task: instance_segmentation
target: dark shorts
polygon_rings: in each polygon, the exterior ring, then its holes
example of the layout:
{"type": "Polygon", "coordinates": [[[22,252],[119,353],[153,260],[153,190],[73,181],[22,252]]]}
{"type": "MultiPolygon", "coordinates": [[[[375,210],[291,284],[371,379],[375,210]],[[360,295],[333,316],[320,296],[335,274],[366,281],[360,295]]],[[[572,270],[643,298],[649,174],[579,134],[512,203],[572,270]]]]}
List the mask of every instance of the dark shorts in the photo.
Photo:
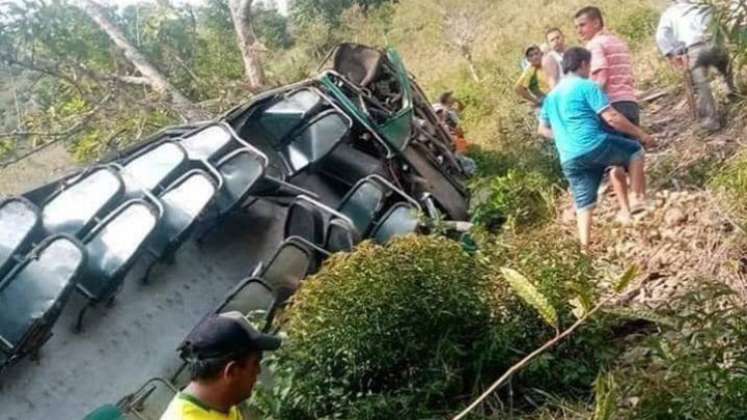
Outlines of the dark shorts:
{"type": "MultiPolygon", "coordinates": [[[[637,102],[630,101],[612,102],[611,107],[623,115],[636,126],[640,126],[640,108],[637,102]]],[[[612,134],[629,138],[629,136],[616,130],[610,126],[602,118],[602,123],[604,130],[612,134]]]]}
{"type": "Polygon", "coordinates": [[[590,152],[562,163],[562,170],[569,182],[574,199],[576,210],[579,211],[593,208],[597,201],[597,192],[605,171],[608,167],[619,166],[627,168],[631,162],[643,157],[643,149],[638,142],[625,137],[610,134],[602,144],[590,152]]]}

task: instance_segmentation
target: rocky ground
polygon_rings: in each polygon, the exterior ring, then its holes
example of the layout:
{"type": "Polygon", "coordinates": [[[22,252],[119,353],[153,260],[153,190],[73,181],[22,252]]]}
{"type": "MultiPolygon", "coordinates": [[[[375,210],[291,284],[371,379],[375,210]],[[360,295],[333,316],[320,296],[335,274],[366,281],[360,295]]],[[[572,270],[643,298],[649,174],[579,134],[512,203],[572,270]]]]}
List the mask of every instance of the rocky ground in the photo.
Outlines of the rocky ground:
{"type": "MultiPolygon", "coordinates": [[[[705,278],[713,278],[725,282],[747,299],[747,258],[743,257],[747,248],[744,229],[730,219],[716,193],[706,188],[709,168],[717,167],[732,155],[747,137],[747,129],[742,119],[732,115],[726,128],[715,134],[707,134],[698,129],[689,116],[687,104],[680,92],[662,92],[662,95],[644,106],[643,124],[657,135],[658,146],[647,153],[647,177],[649,184],[649,201],[655,206],[636,216],[633,225],[622,226],[614,221],[618,209],[615,198],[608,192],[600,199],[595,222],[595,237],[591,252],[601,269],[610,273],[619,272],[634,263],[639,269],[644,284],[631,298],[630,303],[635,307],[654,309],[667,302],[675,294],[693,287],[705,278]]],[[[558,217],[569,235],[575,235],[575,220],[570,212],[566,211],[558,217]]],[[[570,197],[562,198],[562,208],[570,208],[570,197]]]]}

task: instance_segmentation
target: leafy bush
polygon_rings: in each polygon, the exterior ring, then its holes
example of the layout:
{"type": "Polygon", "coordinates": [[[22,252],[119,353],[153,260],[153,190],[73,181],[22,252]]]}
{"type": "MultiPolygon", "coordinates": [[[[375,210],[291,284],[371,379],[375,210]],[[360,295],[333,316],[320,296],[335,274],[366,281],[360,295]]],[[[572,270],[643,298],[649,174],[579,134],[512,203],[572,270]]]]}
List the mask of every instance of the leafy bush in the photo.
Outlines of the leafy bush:
{"type": "Polygon", "coordinates": [[[277,357],[276,375],[280,385],[274,388],[275,418],[290,419],[313,418],[385,418],[395,415],[405,418],[421,418],[443,407],[445,402],[469,391],[483,359],[489,351],[496,295],[487,267],[463,251],[457,243],[441,238],[408,237],[395,241],[386,249],[369,243],[361,245],[354,254],[334,257],[320,274],[308,280],[296,296],[287,316],[286,328],[289,338],[277,357]]]}
{"type": "Polygon", "coordinates": [[[490,178],[478,179],[472,186],[473,193],[472,220],[490,230],[494,230],[505,224],[512,230],[525,227],[539,225],[551,219],[553,214],[553,192],[552,185],[548,180],[538,173],[533,171],[525,172],[511,169],[504,175],[490,178]]]}
{"type": "MultiPolygon", "coordinates": [[[[317,276],[307,280],[283,319],[288,338],[283,348],[273,356],[274,386],[259,389],[254,403],[266,417],[281,419],[332,418],[378,419],[391,417],[420,418],[444,417],[531,351],[555,335],[555,329],[548,326],[536,311],[515,295],[497,268],[507,266],[524,273],[557,310],[561,328],[574,321],[570,300],[581,292],[591,300],[594,273],[589,259],[578,252],[574,242],[556,241],[557,234],[546,231],[505,242],[483,243],[484,251],[470,257],[457,243],[438,237],[410,237],[398,239],[385,249],[365,242],[352,254],[335,256],[317,276]]],[[[538,387],[552,394],[589,397],[595,376],[615,351],[607,320],[598,320],[517,375],[512,382],[520,400],[538,387]]],[[[534,401],[543,399],[533,394],[534,401]]]]}
{"type": "Polygon", "coordinates": [[[707,419],[720,420],[743,419],[747,409],[747,310],[734,299],[733,293],[722,285],[709,284],[699,285],[700,290],[689,293],[673,301],[671,315],[675,324],[660,335],[649,337],[643,348],[634,353],[630,361],[621,365],[607,380],[607,385],[601,396],[598,392],[597,400],[613,401],[614,418],[657,419],[707,419]]]}
{"type": "MultiPolygon", "coordinates": [[[[597,275],[590,258],[578,252],[576,241],[564,240],[556,228],[551,226],[511,237],[508,241],[481,245],[490,262],[517,270],[529,279],[557,311],[560,329],[566,328],[576,320],[573,310],[581,305],[587,311],[598,298],[595,285],[597,275]]],[[[616,318],[605,315],[590,320],[585,327],[531,364],[517,376],[515,386],[529,393],[531,388],[538,388],[547,393],[565,396],[583,397],[590,395],[590,388],[600,368],[609,364],[619,352],[614,341],[614,328],[619,322],[616,318]]],[[[525,354],[518,354],[538,347],[551,338],[556,332],[546,326],[535,310],[512,296],[503,302],[507,311],[503,313],[497,337],[507,347],[497,346],[494,355],[512,363],[518,361],[525,354]]]]}

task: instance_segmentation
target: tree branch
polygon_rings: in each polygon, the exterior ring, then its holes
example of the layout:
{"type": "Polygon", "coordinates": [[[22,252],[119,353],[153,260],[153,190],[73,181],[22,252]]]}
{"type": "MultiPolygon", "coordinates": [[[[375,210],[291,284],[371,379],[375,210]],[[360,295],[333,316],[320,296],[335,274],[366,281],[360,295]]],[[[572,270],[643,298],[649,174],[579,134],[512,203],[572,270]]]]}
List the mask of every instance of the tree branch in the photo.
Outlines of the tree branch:
{"type": "MultiPolygon", "coordinates": [[[[83,129],[93,116],[98,112],[102,105],[109,101],[112,95],[107,95],[104,99],[99,102],[93,109],[82,115],[83,118],[77,123],[65,131],[57,133],[44,133],[22,132],[17,132],[14,136],[26,136],[33,135],[47,137],[56,137],[58,138],[45,143],[41,146],[32,149],[12,159],[0,163],[0,170],[29,157],[61,141],[65,140],[69,136],[83,129]]],[[[13,137],[5,134],[10,134],[11,133],[0,134],[0,137],[13,137]]]]}
{"type": "Polygon", "coordinates": [[[526,356],[510,368],[484,392],[467,407],[451,420],[461,420],[477,407],[489,396],[515,374],[522,369],[540,355],[566,338],[582,325],[593,315],[606,305],[608,305],[616,299],[625,300],[628,296],[632,296],[636,292],[642,287],[646,280],[644,279],[634,288],[620,296],[616,294],[611,294],[604,298],[595,306],[581,317],[567,329],[550,340],[526,356]]]}
{"type": "Polygon", "coordinates": [[[69,83],[82,93],[82,89],[78,81],[74,78],[64,73],[56,64],[38,59],[34,59],[30,61],[17,58],[16,56],[6,51],[0,51],[0,59],[8,64],[17,66],[63,80],[69,83]]]}
{"type": "Polygon", "coordinates": [[[130,43],[119,28],[109,20],[104,9],[99,4],[92,0],[79,0],[75,4],[92,19],[101,30],[105,32],[110,39],[136,69],[147,81],[147,85],[156,92],[169,98],[173,107],[185,120],[190,121],[204,119],[208,116],[205,111],[200,109],[180,91],[168,81],[166,77],[154,66],[149,61],[141,52],[130,43]]]}

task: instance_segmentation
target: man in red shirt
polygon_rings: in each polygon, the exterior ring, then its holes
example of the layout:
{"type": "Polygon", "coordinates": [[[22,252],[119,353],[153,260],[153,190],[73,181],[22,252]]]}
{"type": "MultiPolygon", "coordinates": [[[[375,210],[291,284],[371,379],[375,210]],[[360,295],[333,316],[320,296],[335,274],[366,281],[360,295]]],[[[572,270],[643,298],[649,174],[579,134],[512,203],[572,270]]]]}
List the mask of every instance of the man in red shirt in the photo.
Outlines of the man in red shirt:
{"type": "Polygon", "coordinates": [[[605,30],[601,10],[596,7],[590,6],[580,9],[575,15],[575,27],[580,38],[586,42],[586,48],[592,53],[591,66],[591,79],[599,84],[604,92],[608,95],[611,106],[636,125],[640,125],[640,109],[635,95],[631,56],[629,48],[625,41],[605,30]]]}

